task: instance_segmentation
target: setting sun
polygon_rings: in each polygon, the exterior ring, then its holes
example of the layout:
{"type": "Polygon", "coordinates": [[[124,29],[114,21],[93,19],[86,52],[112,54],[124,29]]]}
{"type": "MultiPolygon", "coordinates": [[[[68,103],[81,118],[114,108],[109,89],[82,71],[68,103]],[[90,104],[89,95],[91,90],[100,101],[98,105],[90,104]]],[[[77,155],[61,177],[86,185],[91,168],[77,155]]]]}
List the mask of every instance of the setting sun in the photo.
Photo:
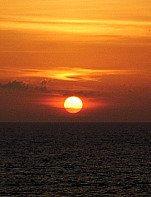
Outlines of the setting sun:
{"type": "Polygon", "coordinates": [[[83,103],[81,99],[75,96],[70,96],[72,97],[68,97],[65,101],[64,104],[64,108],[65,108],[67,112],[72,113],[76,113],[80,112],[83,107],[83,103]]]}

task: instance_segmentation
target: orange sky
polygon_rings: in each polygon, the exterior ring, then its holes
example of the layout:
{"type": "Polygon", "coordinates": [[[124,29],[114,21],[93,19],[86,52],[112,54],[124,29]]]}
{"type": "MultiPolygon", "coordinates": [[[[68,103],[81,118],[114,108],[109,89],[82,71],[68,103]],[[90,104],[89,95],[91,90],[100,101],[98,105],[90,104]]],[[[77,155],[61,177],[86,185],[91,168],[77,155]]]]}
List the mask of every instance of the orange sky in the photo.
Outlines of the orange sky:
{"type": "Polygon", "coordinates": [[[0,99],[1,103],[0,110],[0,121],[151,121],[151,73],[150,69],[151,63],[151,0],[108,0],[104,1],[100,0],[88,0],[84,1],[80,0],[73,1],[67,0],[29,0],[22,1],[18,0],[0,0],[0,99]],[[84,100],[85,104],[84,110],[75,116],[66,113],[62,107],[62,103],[66,97],[71,95],[79,96],[84,100]]]}

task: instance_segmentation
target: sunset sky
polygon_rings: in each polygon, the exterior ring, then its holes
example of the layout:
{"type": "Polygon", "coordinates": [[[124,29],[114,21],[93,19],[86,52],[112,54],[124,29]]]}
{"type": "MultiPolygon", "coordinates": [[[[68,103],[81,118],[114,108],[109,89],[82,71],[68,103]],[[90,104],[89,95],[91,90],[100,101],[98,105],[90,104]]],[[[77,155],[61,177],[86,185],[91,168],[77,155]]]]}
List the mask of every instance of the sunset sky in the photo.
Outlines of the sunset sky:
{"type": "Polygon", "coordinates": [[[151,121],[151,14],[151,0],[77,0],[73,1],[67,0],[0,0],[0,121],[42,121],[53,122],[68,121],[111,122],[124,121],[128,122],[135,121],[151,121]],[[71,114],[65,111],[63,105],[64,101],[67,97],[72,95],[80,97],[83,101],[83,110],[76,114],[71,114]]]}

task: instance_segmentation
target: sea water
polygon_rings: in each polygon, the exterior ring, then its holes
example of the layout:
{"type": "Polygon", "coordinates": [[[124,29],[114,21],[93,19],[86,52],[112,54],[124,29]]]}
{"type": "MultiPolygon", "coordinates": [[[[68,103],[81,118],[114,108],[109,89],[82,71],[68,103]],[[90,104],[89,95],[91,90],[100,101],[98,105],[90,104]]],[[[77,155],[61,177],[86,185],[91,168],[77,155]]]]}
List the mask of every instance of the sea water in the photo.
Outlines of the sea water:
{"type": "Polygon", "coordinates": [[[79,196],[88,197],[105,197],[109,196],[114,197],[134,197],[151,196],[151,123],[0,123],[0,196],[27,197],[73,197],[79,196]]]}

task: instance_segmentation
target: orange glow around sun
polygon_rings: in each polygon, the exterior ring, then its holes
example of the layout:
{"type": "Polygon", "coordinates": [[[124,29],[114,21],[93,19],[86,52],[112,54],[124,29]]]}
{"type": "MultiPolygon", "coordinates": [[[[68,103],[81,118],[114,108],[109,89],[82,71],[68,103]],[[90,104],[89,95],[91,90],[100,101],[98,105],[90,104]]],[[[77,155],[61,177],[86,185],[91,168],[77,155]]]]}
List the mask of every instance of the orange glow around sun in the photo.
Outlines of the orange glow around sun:
{"type": "Polygon", "coordinates": [[[75,96],[70,96],[72,97],[68,97],[65,101],[64,104],[64,108],[65,108],[67,112],[72,113],[72,114],[80,112],[83,107],[83,103],[81,99],[75,96]]]}

